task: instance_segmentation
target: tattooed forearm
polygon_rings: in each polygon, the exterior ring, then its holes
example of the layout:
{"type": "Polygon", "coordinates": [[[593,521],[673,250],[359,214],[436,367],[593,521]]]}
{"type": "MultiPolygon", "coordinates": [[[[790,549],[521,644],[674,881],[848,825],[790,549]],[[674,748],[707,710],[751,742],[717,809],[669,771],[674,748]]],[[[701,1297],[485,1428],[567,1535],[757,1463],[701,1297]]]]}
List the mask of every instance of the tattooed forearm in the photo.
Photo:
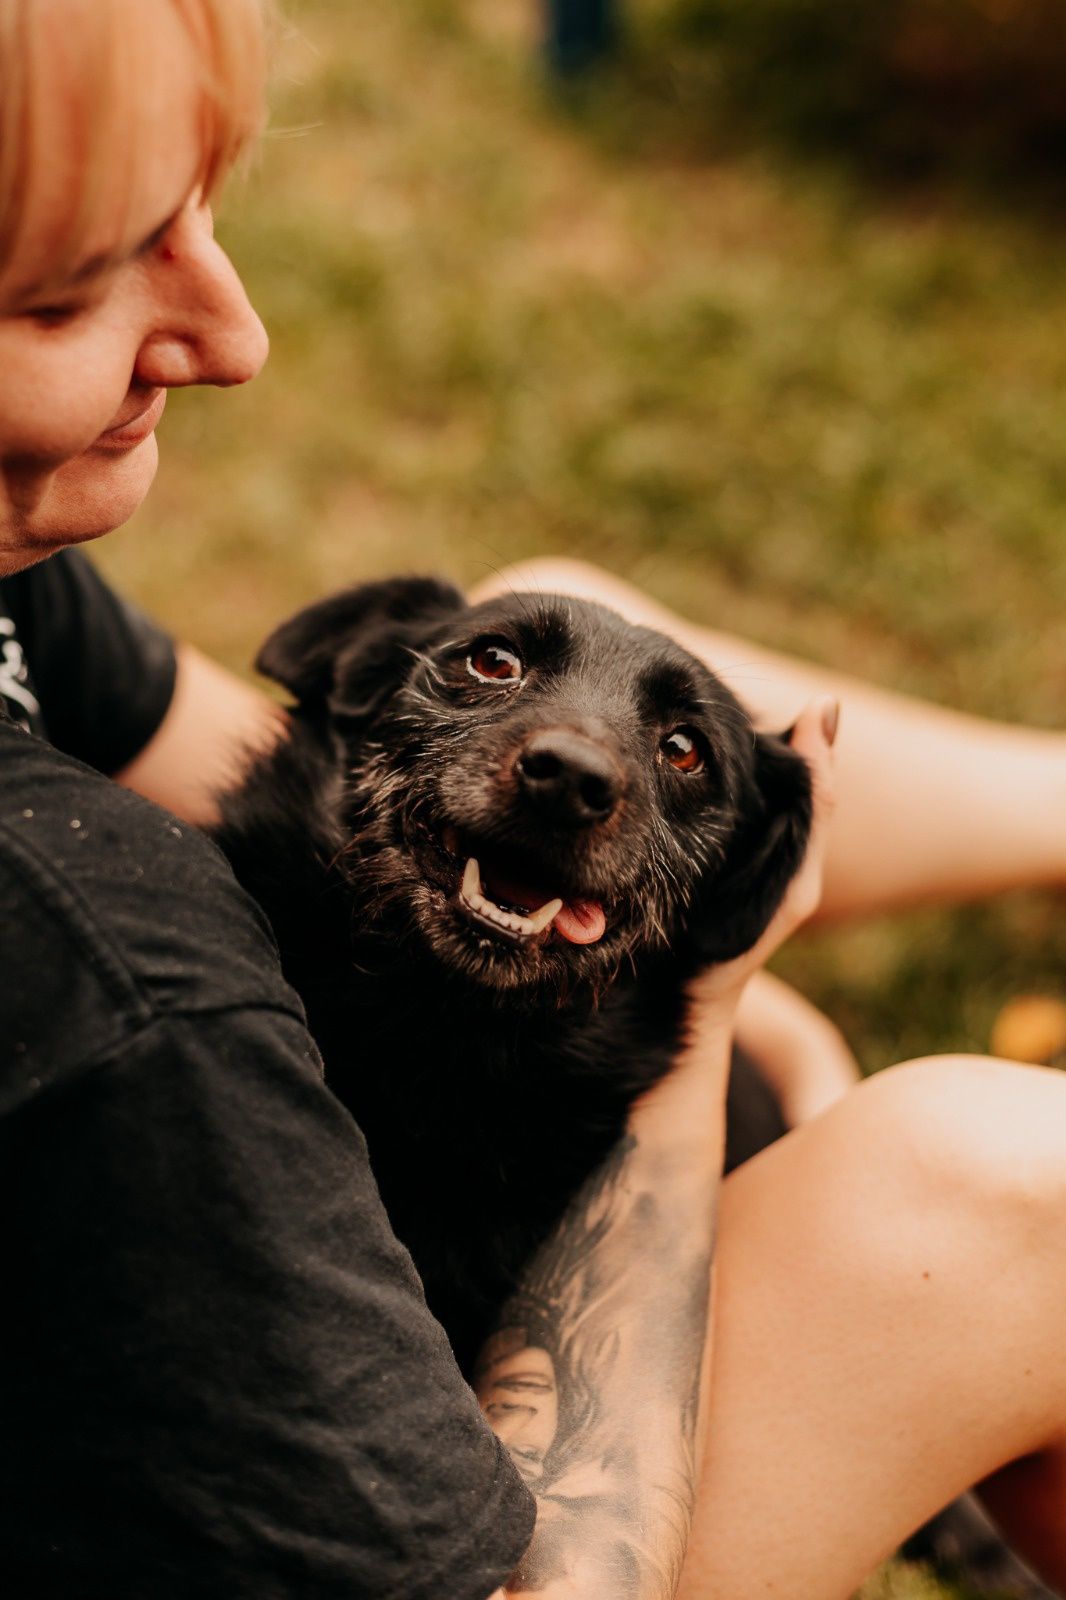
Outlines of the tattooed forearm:
{"type": "Polygon", "coordinates": [[[538,1500],[537,1534],[507,1592],[580,1597],[609,1595],[618,1600],[666,1600],[679,1582],[696,1489],[700,1381],[708,1326],[714,1172],[692,1174],[628,1137],[580,1192],[559,1229],[534,1260],[481,1356],[474,1382],[483,1408],[538,1500]]]}

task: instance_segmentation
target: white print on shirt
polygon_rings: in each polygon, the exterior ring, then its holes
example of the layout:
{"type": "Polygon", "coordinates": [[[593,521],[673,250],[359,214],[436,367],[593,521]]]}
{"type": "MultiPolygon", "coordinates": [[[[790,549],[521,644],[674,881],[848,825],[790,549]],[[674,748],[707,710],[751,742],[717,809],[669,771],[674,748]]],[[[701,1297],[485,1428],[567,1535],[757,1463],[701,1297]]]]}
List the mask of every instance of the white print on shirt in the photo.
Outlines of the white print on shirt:
{"type": "MultiPolygon", "coordinates": [[[[22,707],[30,716],[39,715],[40,705],[28,686],[28,673],[22,648],[15,636],[15,623],[8,617],[0,615],[0,679],[0,696],[22,707]]],[[[30,731],[29,721],[25,719],[17,719],[26,731],[30,731]]]]}

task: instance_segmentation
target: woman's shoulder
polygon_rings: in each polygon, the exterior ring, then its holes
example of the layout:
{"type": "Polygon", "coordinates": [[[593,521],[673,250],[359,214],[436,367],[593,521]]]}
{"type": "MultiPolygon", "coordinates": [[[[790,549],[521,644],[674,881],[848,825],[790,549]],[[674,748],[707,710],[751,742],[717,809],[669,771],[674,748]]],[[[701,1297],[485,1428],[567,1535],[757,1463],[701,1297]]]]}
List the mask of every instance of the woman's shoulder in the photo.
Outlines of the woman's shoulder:
{"type": "Polygon", "coordinates": [[[159,1012],[192,1013],[251,1006],[279,1009],[303,1019],[299,1001],[282,977],[272,936],[259,909],[237,884],[220,852],[205,835],[8,723],[0,723],[0,915],[4,932],[0,950],[0,1038],[12,1058],[47,1036],[53,1039],[52,1057],[83,1060],[159,1012]]]}

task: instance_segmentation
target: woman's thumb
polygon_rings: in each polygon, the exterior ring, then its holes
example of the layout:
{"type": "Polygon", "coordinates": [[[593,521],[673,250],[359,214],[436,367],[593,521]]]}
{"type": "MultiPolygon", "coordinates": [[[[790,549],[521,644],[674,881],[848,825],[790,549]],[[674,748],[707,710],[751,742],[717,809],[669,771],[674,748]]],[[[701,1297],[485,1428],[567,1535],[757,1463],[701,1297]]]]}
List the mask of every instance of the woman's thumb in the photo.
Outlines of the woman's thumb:
{"type": "Polygon", "coordinates": [[[792,730],[791,747],[807,761],[811,773],[814,806],[813,836],[820,835],[831,817],[835,803],[835,745],[840,719],[840,702],[835,696],[827,695],[810,702],[799,716],[792,730]]]}

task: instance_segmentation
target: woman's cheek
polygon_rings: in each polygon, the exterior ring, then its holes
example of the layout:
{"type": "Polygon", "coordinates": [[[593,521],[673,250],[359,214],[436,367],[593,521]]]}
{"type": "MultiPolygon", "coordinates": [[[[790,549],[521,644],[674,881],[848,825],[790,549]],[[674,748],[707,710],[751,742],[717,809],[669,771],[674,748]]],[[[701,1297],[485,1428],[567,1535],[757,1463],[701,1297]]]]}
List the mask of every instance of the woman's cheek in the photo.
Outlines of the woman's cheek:
{"type": "Polygon", "coordinates": [[[14,338],[0,336],[0,365],[8,375],[0,401],[0,457],[23,457],[54,468],[85,452],[113,422],[129,391],[137,350],[117,350],[113,341],[88,330],[80,335],[75,327],[48,329],[27,323],[14,338]]]}

